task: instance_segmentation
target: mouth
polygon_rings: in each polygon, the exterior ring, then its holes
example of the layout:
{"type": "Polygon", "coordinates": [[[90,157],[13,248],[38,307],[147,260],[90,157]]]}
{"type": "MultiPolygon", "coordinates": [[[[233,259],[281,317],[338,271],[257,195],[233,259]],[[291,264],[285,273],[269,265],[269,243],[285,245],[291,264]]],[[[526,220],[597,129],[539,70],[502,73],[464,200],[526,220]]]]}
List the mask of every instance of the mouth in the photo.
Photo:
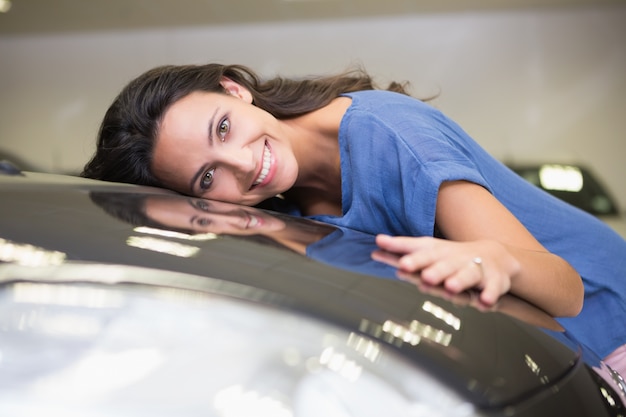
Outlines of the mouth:
{"type": "Polygon", "coordinates": [[[272,161],[272,157],[271,150],[269,146],[266,141],[264,146],[262,164],[261,170],[259,174],[253,183],[252,188],[256,187],[264,183],[268,177],[270,170],[272,161]]]}
{"type": "Polygon", "coordinates": [[[249,214],[247,217],[247,221],[245,229],[249,229],[254,228],[262,224],[261,220],[257,217],[253,215],[249,214]]]}

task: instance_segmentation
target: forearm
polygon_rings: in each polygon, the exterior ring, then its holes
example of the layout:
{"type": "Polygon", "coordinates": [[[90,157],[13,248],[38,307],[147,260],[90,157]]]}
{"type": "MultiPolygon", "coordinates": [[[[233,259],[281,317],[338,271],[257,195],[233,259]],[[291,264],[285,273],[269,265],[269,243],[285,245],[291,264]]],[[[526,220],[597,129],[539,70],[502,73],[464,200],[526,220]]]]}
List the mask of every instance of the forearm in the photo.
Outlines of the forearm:
{"type": "Polygon", "coordinates": [[[581,278],[571,265],[561,258],[549,252],[534,251],[509,246],[505,247],[513,257],[518,260],[520,266],[519,272],[511,277],[511,287],[510,292],[534,304],[551,315],[557,317],[575,316],[581,311],[584,297],[584,288],[581,278]]]}

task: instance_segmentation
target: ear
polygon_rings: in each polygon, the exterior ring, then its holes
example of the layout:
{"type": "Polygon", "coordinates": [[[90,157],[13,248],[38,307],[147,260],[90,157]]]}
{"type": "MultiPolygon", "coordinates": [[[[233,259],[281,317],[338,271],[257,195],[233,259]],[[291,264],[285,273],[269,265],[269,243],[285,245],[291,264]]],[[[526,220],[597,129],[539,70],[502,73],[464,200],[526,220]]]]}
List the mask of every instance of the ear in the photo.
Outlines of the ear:
{"type": "Polygon", "coordinates": [[[222,79],[220,82],[221,85],[229,95],[242,99],[248,103],[252,103],[253,100],[252,95],[248,89],[226,77],[222,77],[222,79]]]}

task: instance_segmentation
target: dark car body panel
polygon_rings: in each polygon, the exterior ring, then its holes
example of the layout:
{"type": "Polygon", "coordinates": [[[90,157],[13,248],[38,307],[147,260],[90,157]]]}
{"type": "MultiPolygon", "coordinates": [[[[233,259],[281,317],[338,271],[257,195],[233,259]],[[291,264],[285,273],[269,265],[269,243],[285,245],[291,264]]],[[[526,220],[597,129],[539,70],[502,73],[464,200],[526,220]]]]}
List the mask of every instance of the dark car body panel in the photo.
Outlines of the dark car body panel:
{"type": "MultiPolygon", "coordinates": [[[[551,319],[531,306],[511,297],[513,303],[531,311],[530,316],[541,317],[546,326],[538,326],[499,311],[480,311],[464,302],[423,292],[413,285],[393,278],[365,274],[361,264],[358,272],[337,267],[278,246],[265,244],[249,237],[225,235],[205,240],[193,240],[192,245],[199,250],[193,257],[179,257],[127,245],[129,237],[138,235],[135,225],[110,216],[89,198],[92,192],[165,195],[175,199],[188,199],[159,189],[98,182],[79,178],[30,173],[22,175],[0,176],[0,239],[15,245],[32,245],[43,250],[65,253],[65,263],[52,267],[56,275],[50,282],[63,281],[63,264],[96,264],[127,265],[194,275],[205,279],[133,281],[124,284],[172,287],[207,293],[222,293],[276,306],[295,313],[309,315],[378,340],[404,357],[424,368],[472,402],[486,415],[524,415],[617,416],[624,411],[620,403],[612,407],[600,393],[600,388],[619,398],[606,381],[589,368],[601,365],[584,356],[584,348],[578,345],[551,319]],[[385,323],[393,323],[418,335],[419,343],[408,343],[401,333],[391,334],[380,331],[385,323]],[[433,306],[458,319],[461,324],[456,328],[425,309],[425,305],[433,306]]],[[[37,268],[27,273],[0,263],[0,276],[5,285],[22,280],[46,281],[46,268],[37,280],[37,268]]],[[[373,243],[373,237],[363,234],[363,248],[373,243]]],[[[84,282],[101,283],[100,279],[84,277],[84,282]]]]}

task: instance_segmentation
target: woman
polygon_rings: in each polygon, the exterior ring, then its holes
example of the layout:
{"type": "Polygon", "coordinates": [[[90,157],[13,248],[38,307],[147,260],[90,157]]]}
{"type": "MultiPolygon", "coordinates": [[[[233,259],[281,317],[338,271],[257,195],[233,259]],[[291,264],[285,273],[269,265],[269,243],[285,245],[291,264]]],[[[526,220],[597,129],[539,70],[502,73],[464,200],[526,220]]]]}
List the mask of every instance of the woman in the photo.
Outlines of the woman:
{"type": "MultiPolygon", "coordinates": [[[[626,282],[626,262],[617,255],[626,253],[626,242],[598,220],[538,190],[494,159],[452,121],[428,105],[407,95],[402,85],[394,83],[385,91],[376,89],[369,75],[359,71],[332,76],[300,80],[277,78],[264,81],[247,67],[213,64],[198,66],[164,66],[149,71],[129,83],[110,106],[101,125],[96,153],[81,174],[86,177],[164,187],[189,195],[253,206],[279,194],[299,213],[329,223],[378,234],[377,243],[383,251],[373,255],[379,260],[395,265],[406,274],[417,274],[427,285],[440,285],[455,294],[471,287],[479,288],[481,301],[490,306],[503,294],[509,292],[530,301],[555,317],[577,316],[583,305],[583,281],[591,288],[611,288],[617,278],[626,282]]],[[[582,339],[604,355],[626,342],[626,329],[599,341],[593,336],[582,339]]],[[[612,306],[612,319],[626,316],[624,299],[612,306]]],[[[581,323],[575,335],[587,335],[586,323],[581,323]]]]}

